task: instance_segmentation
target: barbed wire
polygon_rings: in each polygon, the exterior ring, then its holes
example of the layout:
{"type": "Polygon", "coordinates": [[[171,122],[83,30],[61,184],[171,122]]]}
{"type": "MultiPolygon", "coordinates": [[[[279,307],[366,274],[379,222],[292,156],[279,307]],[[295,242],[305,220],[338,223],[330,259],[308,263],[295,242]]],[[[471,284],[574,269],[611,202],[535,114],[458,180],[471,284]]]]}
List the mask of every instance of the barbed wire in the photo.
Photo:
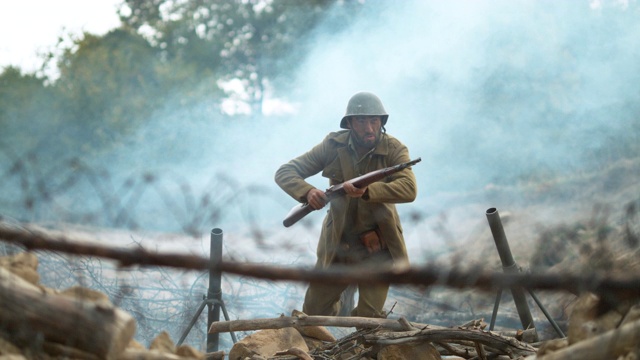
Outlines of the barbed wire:
{"type": "MultiPolygon", "coordinates": [[[[134,169],[129,171],[107,168],[100,164],[93,164],[79,157],[62,158],[48,161],[35,150],[20,154],[0,142],[0,167],[0,180],[4,184],[0,196],[0,214],[10,214],[22,221],[37,222],[63,222],[115,228],[142,229],[154,228],[159,231],[178,231],[196,237],[206,228],[207,224],[220,222],[224,218],[231,218],[235,221],[244,221],[256,228],[256,213],[252,205],[259,199],[266,199],[270,205],[282,206],[282,212],[287,210],[286,204],[281,204],[271,191],[264,186],[244,185],[222,172],[210,174],[184,174],[148,169],[134,169]]],[[[262,229],[254,229],[256,234],[264,233],[262,229]]]]}
{"type": "Polygon", "coordinates": [[[476,288],[489,291],[505,288],[520,287],[528,289],[567,291],[574,293],[593,292],[619,301],[640,298],[640,276],[633,274],[616,274],[600,272],[573,274],[561,273],[497,272],[474,267],[465,269],[461,268],[442,268],[441,264],[416,267],[405,267],[375,268],[340,266],[326,269],[298,267],[284,267],[265,264],[256,264],[223,260],[216,264],[211,263],[210,259],[197,255],[151,252],[139,246],[133,249],[123,248],[116,248],[95,243],[95,239],[79,238],[71,239],[63,234],[57,234],[27,227],[9,227],[0,225],[0,240],[19,245],[28,250],[45,250],[77,255],[102,257],[116,261],[119,267],[130,267],[135,265],[144,267],[157,266],[196,270],[210,270],[275,281],[326,282],[345,284],[358,283],[374,283],[407,284],[426,286],[445,286],[455,288],[476,288]]]}

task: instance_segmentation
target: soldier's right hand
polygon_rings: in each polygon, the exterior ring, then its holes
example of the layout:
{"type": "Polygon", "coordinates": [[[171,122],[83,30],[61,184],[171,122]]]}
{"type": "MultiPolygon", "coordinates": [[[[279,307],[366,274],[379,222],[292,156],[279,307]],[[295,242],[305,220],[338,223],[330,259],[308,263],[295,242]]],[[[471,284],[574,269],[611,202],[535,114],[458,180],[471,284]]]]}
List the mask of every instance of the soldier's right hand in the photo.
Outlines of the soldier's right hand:
{"type": "Polygon", "coordinates": [[[314,210],[318,210],[322,208],[326,205],[328,199],[326,197],[323,191],[315,188],[309,191],[306,196],[307,202],[314,210]]]}

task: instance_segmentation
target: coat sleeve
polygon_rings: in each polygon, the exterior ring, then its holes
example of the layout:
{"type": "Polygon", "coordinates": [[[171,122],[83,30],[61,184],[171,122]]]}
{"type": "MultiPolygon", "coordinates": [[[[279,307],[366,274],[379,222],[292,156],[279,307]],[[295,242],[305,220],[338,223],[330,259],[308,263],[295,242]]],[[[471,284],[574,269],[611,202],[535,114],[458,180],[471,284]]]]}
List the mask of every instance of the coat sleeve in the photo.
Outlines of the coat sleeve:
{"type": "MultiPolygon", "coordinates": [[[[417,195],[417,184],[415,175],[411,168],[407,168],[390,176],[387,180],[374,183],[369,185],[366,200],[370,202],[391,203],[404,203],[413,202],[417,195]]],[[[397,141],[394,145],[390,147],[390,151],[388,157],[388,166],[393,166],[410,161],[409,152],[406,146],[397,141]]]]}
{"type": "Polygon", "coordinates": [[[285,192],[298,201],[303,203],[306,202],[306,194],[315,187],[304,180],[322,171],[326,163],[328,148],[328,142],[326,137],[325,140],[311,149],[311,150],[291,160],[287,163],[282,165],[275,173],[275,181],[285,192]]]}

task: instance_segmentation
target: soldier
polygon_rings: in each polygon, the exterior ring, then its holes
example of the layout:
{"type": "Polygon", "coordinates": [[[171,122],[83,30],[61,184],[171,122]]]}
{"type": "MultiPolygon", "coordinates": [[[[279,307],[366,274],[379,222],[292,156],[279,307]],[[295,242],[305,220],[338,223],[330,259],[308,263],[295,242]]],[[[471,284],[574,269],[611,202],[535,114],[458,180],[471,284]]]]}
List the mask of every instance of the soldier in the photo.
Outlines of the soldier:
{"type": "MultiPolygon", "coordinates": [[[[343,183],[347,196],[335,198],[329,204],[329,209],[323,222],[318,246],[316,267],[323,268],[338,265],[376,266],[408,264],[408,258],[398,214],[394,204],[412,202],[417,196],[417,186],[414,172],[408,168],[394,174],[383,180],[358,189],[347,181],[369,172],[410,161],[408,149],[397,139],[386,133],[387,114],[380,99],[374,93],[360,92],[352,96],[348,103],[345,115],[340,122],[341,131],[329,133],[323,141],[304,154],[281,166],[275,174],[275,181],[285,192],[300,202],[307,203],[316,211],[326,205],[325,193],[304,180],[318,173],[328,178],[331,185],[343,183]]],[[[337,315],[341,309],[340,296],[347,286],[312,282],[307,289],[302,310],[309,315],[337,315]]],[[[386,317],[383,308],[389,288],[388,284],[358,284],[359,297],[357,306],[352,312],[352,316],[377,317],[386,317]]]]}

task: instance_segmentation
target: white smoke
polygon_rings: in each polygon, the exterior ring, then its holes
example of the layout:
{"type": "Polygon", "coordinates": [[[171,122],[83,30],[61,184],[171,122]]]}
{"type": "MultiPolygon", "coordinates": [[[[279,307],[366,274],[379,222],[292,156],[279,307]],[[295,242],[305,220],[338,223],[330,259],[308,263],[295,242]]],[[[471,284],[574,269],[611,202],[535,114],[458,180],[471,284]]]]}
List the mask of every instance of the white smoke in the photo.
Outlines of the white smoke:
{"type": "MultiPolygon", "coordinates": [[[[353,16],[346,30],[336,34],[321,26],[314,34],[312,51],[294,74],[285,74],[294,91],[286,94],[275,92],[267,94],[270,105],[280,103],[281,114],[231,119],[222,116],[220,108],[207,102],[178,112],[169,102],[123,147],[103,161],[112,171],[124,174],[147,171],[188,183],[192,193],[219,193],[234,188],[242,192],[232,205],[224,204],[227,218],[221,221],[232,223],[248,217],[262,227],[280,229],[282,219],[295,202],[277,187],[272,177],[279,166],[320,142],[327,133],[336,130],[351,95],[364,89],[379,94],[390,116],[386,130],[409,146],[411,157],[424,159],[414,167],[419,183],[419,198],[413,203],[398,206],[402,214],[414,210],[434,214],[449,205],[441,200],[441,194],[472,191],[525,178],[574,171],[588,165],[591,157],[619,136],[631,136],[638,107],[629,106],[638,101],[637,85],[640,81],[640,7],[637,2],[599,1],[406,1],[371,1],[364,12],[353,16]],[[231,187],[217,188],[211,178],[220,175],[232,180],[231,187]]],[[[167,209],[150,199],[146,205],[155,209],[151,220],[169,226],[158,218],[167,209]]],[[[320,188],[327,188],[327,180],[316,176],[308,181],[320,188]]],[[[488,202],[487,207],[502,205],[488,202]]]]}

